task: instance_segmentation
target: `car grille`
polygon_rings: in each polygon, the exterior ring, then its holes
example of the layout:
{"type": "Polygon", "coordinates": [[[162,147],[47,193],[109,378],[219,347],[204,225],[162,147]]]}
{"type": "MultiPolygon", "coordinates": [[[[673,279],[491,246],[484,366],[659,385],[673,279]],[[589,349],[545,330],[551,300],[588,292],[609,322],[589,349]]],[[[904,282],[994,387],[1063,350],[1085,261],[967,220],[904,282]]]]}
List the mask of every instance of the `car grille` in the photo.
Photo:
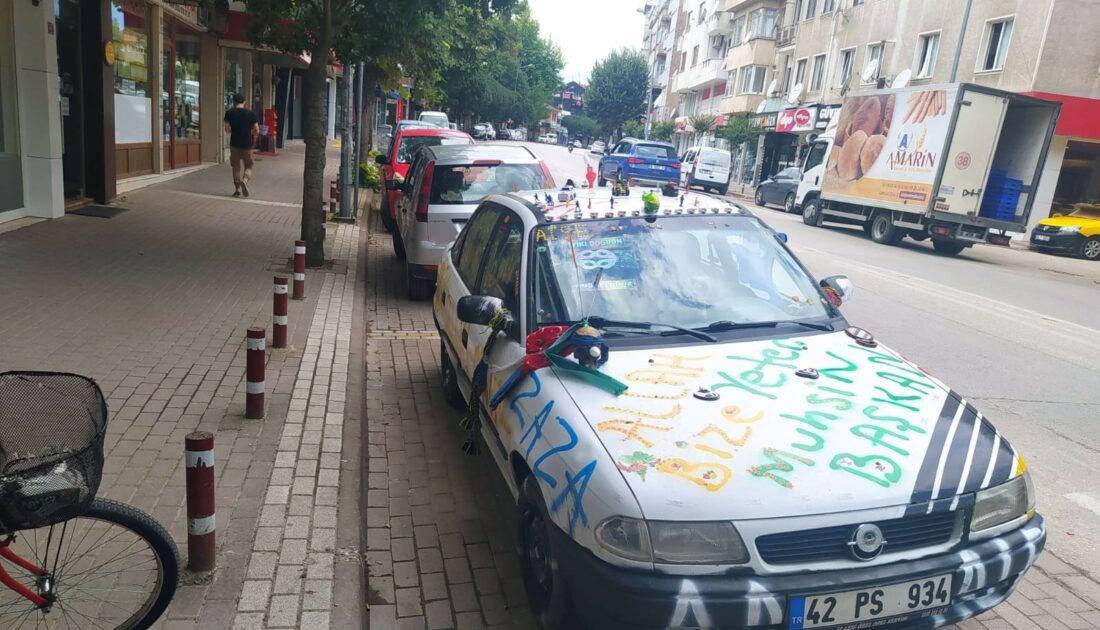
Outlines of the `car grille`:
{"type": "MultiPolygon", "coordinates": [[[[848,543],[861,523],[773,534],[758,537],[755,542],[757,550],[762,560],[769,564],[796,564],[853,559],[848,543]]],[[[917,515],[874,523],[880,528],[887,543],[883,549],[886,554],[945,544],[951,541],[961,511],[917,515]]]]}
{"type": "Polygon", "coordinates": [[[1060,231],[1060,227],[1056,226],[1051,226],[1039,224],[1035,228],[1035,232],[1046,233],[1057,233],[1060,231]]]}

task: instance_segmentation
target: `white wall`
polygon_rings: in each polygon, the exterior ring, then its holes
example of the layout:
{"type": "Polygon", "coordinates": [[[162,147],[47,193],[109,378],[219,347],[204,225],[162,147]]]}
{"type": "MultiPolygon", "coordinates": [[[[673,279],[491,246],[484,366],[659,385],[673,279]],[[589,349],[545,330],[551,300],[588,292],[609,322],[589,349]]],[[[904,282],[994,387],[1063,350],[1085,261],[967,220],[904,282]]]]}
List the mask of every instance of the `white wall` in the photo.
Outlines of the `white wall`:
{"type": "Polygon", "coordinates": [[[61,123],[59,99],[59,83],[56,65],[57,53],[52,2],[43,2],[36,6],[28,2],[0,0],[0,10],[11,10],[14,41],[16,76],[16,97],[19,125],[19,142],[23,168],[24,208],[0,214],[0,222],[26,216],[56,218],[64,215],[61,123]]]}

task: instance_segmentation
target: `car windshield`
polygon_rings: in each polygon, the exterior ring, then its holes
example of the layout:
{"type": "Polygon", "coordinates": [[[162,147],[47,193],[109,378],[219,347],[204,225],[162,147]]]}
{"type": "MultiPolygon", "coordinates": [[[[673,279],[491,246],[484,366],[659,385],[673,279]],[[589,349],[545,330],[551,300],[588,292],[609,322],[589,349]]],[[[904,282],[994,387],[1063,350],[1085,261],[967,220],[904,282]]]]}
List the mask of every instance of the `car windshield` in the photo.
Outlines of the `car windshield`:
{"type": "Polygon", "coordinates": [[[739,215],[611,219],[540,227],[534,232],[534,305],[537,323],[576,321],[596,315],[607,320],[654,322],[692,328],[704,328],[717,323],[745,324],[802,321],[832,317],[830,310],[822,301],[817,286],[779,242],[773,231],[753,217],[739,215]]]}
{"type": "Polygon", "coordinates": [[[636,154],[643,157],[659,158],[676,159],[675,148],[661,145],[637,144],[635,150],[636,154]]]}
{"type": "Polygon", "coordinates": [[[469,140],[463,137],[429,136],[407,136],[402,138],[397,153],[397,161],[404,164],[411,163],[416,152],[420,147],[431,146],[465,144],[470,144],[469,140]]]}
{"type": "Polygon", "coordinates": [[[541,189],[554,186],[552,182],[548,182],[544,173],[538,164],[523,164],[457,165],[436,166],[433,174],[430,204],[477,204],[487,195],[541,189]]]}
{"type": "Polygon", "coordinates": [[[1094,219],[1100,219],[1100,206],[1090,206],[1083,204],[1078,204],[1073,212],[1072,212],[1067,216],[1094,219]]]}

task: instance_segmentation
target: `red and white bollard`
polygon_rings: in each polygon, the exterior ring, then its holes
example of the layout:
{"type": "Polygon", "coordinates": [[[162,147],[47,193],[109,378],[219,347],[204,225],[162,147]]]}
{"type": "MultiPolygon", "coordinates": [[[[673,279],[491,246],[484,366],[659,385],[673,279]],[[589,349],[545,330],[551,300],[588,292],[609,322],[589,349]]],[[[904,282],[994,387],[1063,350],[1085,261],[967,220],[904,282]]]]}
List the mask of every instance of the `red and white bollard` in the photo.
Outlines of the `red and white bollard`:
{"type": "Polygon", "coordinates": [[[274,280],[273,313],[273,325],[272,348],[286,348],[288,335],[288,293],[289,289],[288,278],[276,276],[274,280]]]}
{"type": "Polygon", "coordinates": [[[337,202],[339,194],[338,180],[330,180],[330,188],[329,211],[334,214],[337,212],[337,202]]]}
{"type": "Polygon", "coordinates": [[[215,515],[214,434],[200,430],[187,435],[185,439],[186,459],[186,489],[188,528],[188,568],[193,571],[202,572],[214,570],[216,561],[215,515]]]}
{"type": "Polygon", "coordinates": [[[305,298],[305,268],[306,246],[305,241],[299,240],[295,242],[294,259],[293,292],[292,299],[297,300],[301,300],[305,298]]]}
{"type": "Polygon", "coordinates": [[[249,419],[260,419],[264,418],[265,394],[265,366],[266,330],[261,327],[250,327],[247,331],[246,378],[246,410],[245,417],[249,419]]]}

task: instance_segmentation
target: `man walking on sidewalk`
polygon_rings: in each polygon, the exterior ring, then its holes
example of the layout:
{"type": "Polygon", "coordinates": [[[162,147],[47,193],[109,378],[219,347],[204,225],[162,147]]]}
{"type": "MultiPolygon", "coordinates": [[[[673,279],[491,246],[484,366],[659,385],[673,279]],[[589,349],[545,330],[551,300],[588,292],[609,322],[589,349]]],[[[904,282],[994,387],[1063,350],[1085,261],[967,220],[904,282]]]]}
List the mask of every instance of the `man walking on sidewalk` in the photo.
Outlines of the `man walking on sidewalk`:
{"type": "Polygon", "coordinates": [[[252,175],[253,161],[251,152],[254,136],[259,134],[258,121],[254,113],[244,106],[245,99],[242,94],[235,94],[233,98],[234,107],[226,112],[224,117],[225,131],[230,134],[230,160],[235,188],[234,197],[249,197],[249,192],[247,184],[252,175]],[[242,161],[244,167],[243,176],[241,172],[242,161]]]}

